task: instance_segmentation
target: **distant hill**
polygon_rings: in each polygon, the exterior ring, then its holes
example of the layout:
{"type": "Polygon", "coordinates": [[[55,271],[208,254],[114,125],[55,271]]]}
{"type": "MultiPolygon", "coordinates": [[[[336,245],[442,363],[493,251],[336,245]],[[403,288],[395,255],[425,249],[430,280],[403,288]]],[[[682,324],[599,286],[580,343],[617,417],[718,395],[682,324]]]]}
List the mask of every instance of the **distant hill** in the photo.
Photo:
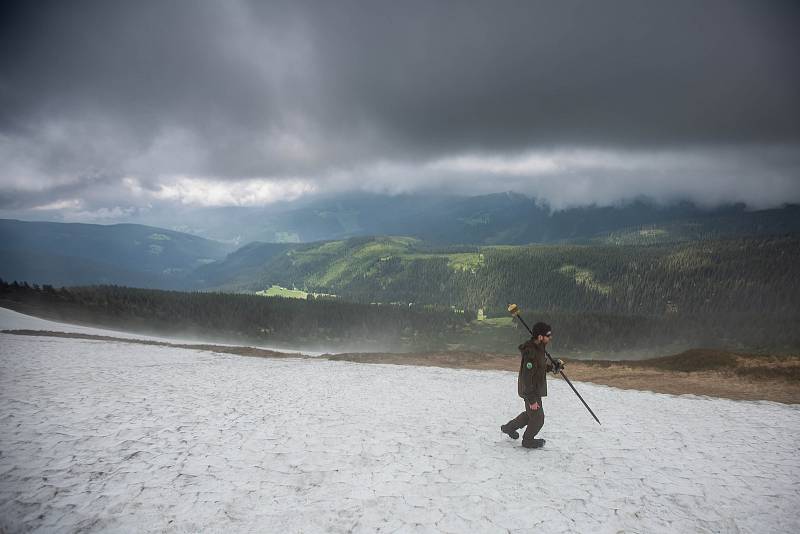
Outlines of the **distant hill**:
{"type": "Polygon", "coordinates": [[[243,243],[254,241],[269,242],[310,242],[344,239],[357,236],[394,235],[409,236],[441,245],[454,244],[478,244],[482,245],[575,242],[617,239],[627,243],[632,239],[665,242],[706,238],[776,235],[800,232],[800,206],[789,206],[781,209],[750,211],[739,205],[706,209],[687,202],[663,207],[645,199],[614,207],[585,206],[553,212],[533,198],[511,192],[468,197],[448,195],[349,195],[260,208],[220,208],[203,211],[202,219],[163,223],[171,228],[183,223],[208,236],[243,243]]]}
{"type": "MultiPolygon", "coordinates": [[[[497,271],[521,278],[528,268],[514,262],[530,260],[530,252],[501,253],[502,248],[538,244],[563,247],[536,249],[538,254],[561,254],[558,268],[582,270],[575,258],[588,253],[632,261],[652,253],[647,247],[677,245],[736,239],[770,240],[777,237],[800,236],[800,206],[750,212],[737,205],[707,210],[685,203],[663,208],[643,200],[623,206],[575,208],[552,213],[525,195],[506,193],[471,197],[404,195],[358,195],[275,207],[267,211],[225,209],[206,220],[220,232],[249,232],[272,237],[264,242],[252,242],[240,248],[195,236],[154,227],[125,224],[108,226],[0,220],[0,278],[58,285],[113,284],[171,289],[215,289],[256,292],[274,285],[365,300],[421,302],[426,299],[459,306],[491,307],[506,297],[471,288],[466,282],[452,289],[453,265],[470,264],[464,272],[480,267],[475,275],[490,277],[483,284],[496,285],[497,271]],[[278,243],[273,240],[303,240],[320,239],[309,243],[278,243]],[[477,257],[484,257],[483,264],[474,266],[477,257]],[[378,239],[374,235],[405,236],[378,239]],[[588,245],[596,248],[568,248],[588,245]]],[[[593,260],[589,268],[595,278],[606,268],[593,260]]],[[[624,262],[615,268],[617,273],[625,269],[624,262]]],[[[552,277],[550,270],[535,276],[552,277]]],[[[623,308],[618,302],[608,309],[623,308]]],[[[520,292],[509,283],[509,291],[520,292]]],[[[748,254],[762,254],[750,248],[748,254]]]]}
{"type": "Polygon", "coordinates": [[[102,225],[0,220],[0,277],[7,280],[22,280],[58,286],[105,283],[158,288],[180,288],[188,286],[188,274],[200,266],[222,259],[232,250],[232,246],[191,235],[153,227],[132,224],[102,225]]]}

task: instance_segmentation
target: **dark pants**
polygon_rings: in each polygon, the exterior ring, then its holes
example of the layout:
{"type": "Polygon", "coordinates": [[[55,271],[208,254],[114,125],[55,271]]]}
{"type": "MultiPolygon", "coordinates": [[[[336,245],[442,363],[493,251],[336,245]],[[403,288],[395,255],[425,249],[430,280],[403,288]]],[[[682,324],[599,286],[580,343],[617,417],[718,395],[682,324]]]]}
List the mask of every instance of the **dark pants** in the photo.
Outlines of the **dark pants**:
{"type": "Polygon", "coordinates": [[[521,413],[506,425],[515,430],[527,427],[522,437],[522,445],[530,444],[534,438],[541,429],[544,423],[544,413],[541,398],[534,398],[529,401],[525,399],[525,411],[521,413]],[[532,410],[530,405],[537,402],[539,406],[537,410],[532,410]]]}

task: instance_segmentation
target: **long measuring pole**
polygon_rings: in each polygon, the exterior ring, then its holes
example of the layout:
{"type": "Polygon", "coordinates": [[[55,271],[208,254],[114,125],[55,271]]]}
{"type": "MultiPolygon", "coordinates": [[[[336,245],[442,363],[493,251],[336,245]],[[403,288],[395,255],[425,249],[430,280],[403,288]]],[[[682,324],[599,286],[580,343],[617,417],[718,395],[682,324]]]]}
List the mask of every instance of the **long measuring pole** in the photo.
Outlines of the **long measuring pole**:
{"type": "MultiPolygon", "coordinates": [[[[600,424],[602,424],[597,417],[562,370],[559,370],[560,375],[567,383],[596,421],[600,424]]],[[[509,312],[518,319],[533,337],[533,333],[521,316],[518,308],[515,304],[511,304],[508,308],[509,312]]],[[[550,354],[546,351],[544,352],[554,366],[555,368],[556,366],[555,362],[550,354]]]]}

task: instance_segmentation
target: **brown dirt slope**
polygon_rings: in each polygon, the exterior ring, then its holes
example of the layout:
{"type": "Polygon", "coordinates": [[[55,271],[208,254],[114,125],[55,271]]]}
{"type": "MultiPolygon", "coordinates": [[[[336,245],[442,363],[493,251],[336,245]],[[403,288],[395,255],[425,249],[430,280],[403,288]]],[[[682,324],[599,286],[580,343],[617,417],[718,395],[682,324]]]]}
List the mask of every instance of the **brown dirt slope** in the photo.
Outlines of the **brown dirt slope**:
{"type": "MultiPolygon", "coordinates": [[[[647,360],[628,361],[568,360],[565,371],[570,380],[589,382],[627,389],[647,390],[661,393],[706,395],[741,400],[766,400],[785,403],[800,403],[800,356],[777,356],[745,354],[706,349],[695,349],[675,355],[647,360]]],[[[330,355],[329,359],[371,363],[380,363],[516,371],[519,364],[519,356],[487,353],[457,352],[405,354],[360,353],[330,355]]]]}

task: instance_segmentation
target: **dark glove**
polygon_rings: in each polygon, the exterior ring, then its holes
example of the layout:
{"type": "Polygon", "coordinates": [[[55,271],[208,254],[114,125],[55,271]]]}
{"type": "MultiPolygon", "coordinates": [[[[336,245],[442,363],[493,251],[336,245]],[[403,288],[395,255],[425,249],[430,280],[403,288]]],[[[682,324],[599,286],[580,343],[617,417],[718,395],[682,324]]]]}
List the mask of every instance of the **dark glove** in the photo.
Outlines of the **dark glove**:
{"type": "Polygon", "coordinates": [[[553,370],[552,370],[554,374],[558,374],[560,371],[564,369],[565,365],[565,363],[560,359],[555,359],[553,365],[553,370]]]}

